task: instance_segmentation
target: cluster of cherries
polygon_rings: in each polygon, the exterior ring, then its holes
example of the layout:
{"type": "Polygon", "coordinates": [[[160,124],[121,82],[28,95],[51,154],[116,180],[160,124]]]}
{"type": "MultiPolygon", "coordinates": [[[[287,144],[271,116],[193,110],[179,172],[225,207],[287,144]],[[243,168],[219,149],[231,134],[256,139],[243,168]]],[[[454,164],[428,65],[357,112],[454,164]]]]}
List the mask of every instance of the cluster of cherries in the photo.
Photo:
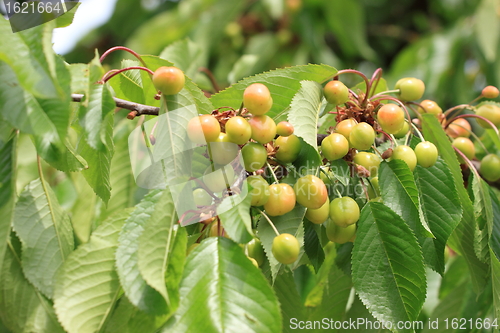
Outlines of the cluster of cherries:
{"type": "MultiPolygon", "coordinates": [[[[423,167],[431,167],[437,162],[438,150],[434,144],[424,140],[418,129],[419,118],[411,119],[408,110],[413,110],[418,116],[423,113],[430,113],[436,116],[451,137],[461,163],[474,158],[474,144],[467,138],[472,132],[469,124],[463,115],[448,121],[446,116],[460,108],[453,108],[444,113],[434,101],[424,100],[419,103],[413,102],[422,98],[425,89],[424,82],[415,78],[403,78],[396,83],[395,90],[374,94],[382,71],[377,71],[370,81],[362,73],[347,69],[336,74],[353,73],[363,76],[366,84],[366,93],[351,90],[336,78],[325,85],[323,92],[327,102],[334,106],[336,117],[336,126],[329,129],[328,134],[321,142],[321,152],[325,164],[317,175],[308,174],[297,179],[293,186],[278,179],[276,171],[297,159],[301,150],[301,140],[295,135],[293,126],[285,120],[277,124],[266,113],[272,108],[273,100],[269,90],[263,83],[253,83],[244,90],[241,110],[216,110],[211,114],[194,117],[188,124],[188,137],[194,144],[207,144],[207,155],[212,162],[205,172],[203,179],[204,186],[194,189],[193,194],[198,208],[210,207],[213,203],[214,194],[229,189],[234,181],[234,166],[230,165],[241,154],[250,187],[251,206],[256,207],[277,233],[272,246],[272,253],[279,262],[291,265],[299,256],[300,244],[292,234],[279,234],[269,217],[283,215],[293,210],[297,203],[307,208],[305,216],[311,223],[324,224],[328,238],[333,242],[342,244],[355,239],[356,223],[361,215],[357,201],[338,192],[330,194],[325,182],[331,186],[335,177],[329,169],[329,162],[344,159],[352,168],[353,174],[366,179],[370,185],[366,189],[366,199],[381,201],[377,173],[381,161],[385,159],[401,159],[413,171],[417,164],[423,167]],[[415,133],[422,139],[413,149],[408,145],[397,144],[396,138],[408,138],[415,133]],[[390,140],[392,146],[383,152],[378,152],[375,142],[390,140]],[[262,177],[269,171],[273,177],[262,177]],[[396,97],[388,95],[394,93],[396,97]]],[[[184,73],[175,67],[161,67],[153,74],[153,81],[156,88],[164,94],[177,94],[184,86],[184,73]]],[[[492,102],[474,109],[480,125],[485,127],[500,126],[500,108],[492,102]]],[[[489,154],[482,160],[480,171],[485,180],[494,181],[500,178],[500,156],[489,154]]],[[[257,267],[264,262],[264,253],[259,240],[255,239],[246,245],[247,254],[257,267]]],[[[206,233],[213,236],[225,234],[216,216],[201,222],[211,226],[206,233]]],[[[496,98],[499,92],[495,87],[487,86],[480,97],[496,98]]]]}

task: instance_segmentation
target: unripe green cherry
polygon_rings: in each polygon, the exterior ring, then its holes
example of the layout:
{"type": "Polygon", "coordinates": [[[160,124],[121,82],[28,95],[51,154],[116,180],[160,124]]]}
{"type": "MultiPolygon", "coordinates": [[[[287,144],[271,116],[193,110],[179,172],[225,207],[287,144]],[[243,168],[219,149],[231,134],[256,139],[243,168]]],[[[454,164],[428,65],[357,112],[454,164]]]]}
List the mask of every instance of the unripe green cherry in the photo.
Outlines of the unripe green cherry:
{"type": "Polygon", "coordinates": [[[350,134],[352,130],[353,127],[357,125],[357,123],[354,119],[350,118],[346,119],[345,119],[337,124],[335,128],[335,132],[342,134],[345,138],[349,140],[350,134]]]}
{"type": "Polygon", "coordinates": [[[417,144],[414,151],[417,158],[417,163],[421,166],[427,168],[432,166],[436,163],[438,156],[438,151],[436,146],[432,143],[428,141],[424,141],[426,142],[421,142],[417,144]]]}
{"type": "Polygon", "coordinates": [[[185,82],[185,77],[183,72],[179,68],[173,67],[168,67],[164,66],[158,68],[154,73],[152,77],[153,84],[157,90],[161,91],[162,94],[169,95],[173,95],[179,93],[183,89],[185,82]]]}
{"type": "Polygon", "coordinates": [[[365,152],[358,152],[354,157],[353,162],[360,165],[367,169],[370,172],[370,176],[375,177],[378,173],[378,169],[380,165],[381,161],[379,157],[373,153],[365,152]]]}
{"type": "Polygon", "coordinates": [[[259,266],[263,264],[265,260],[265,254],[260,240],[255,238],[254,238],[248,243],[247,244],[248,256],[254,259],[255,259],[259,266]]]}
{"type": "Polygon", "coordinates": [[[193,191],[194,202],[197,207],[208,206],[212,204],[212,197],[202,188],[198,188],[193,191]]]}
{"type": "Polygon", "coordinates": [[[350,197],[345,197],[337,198],[333,200],[330,204],[330,218],[336,225],[344,228],[355,223],[359,220],[360,214],[360,210],[358,205],[355,200],[350,197]]]}
{"type": "Polygon", "coordinates": [[[482,177],[490,182],[494,182],[500,179],[500,157],[495,154],[488,154],[483,158],[481,162],[479,171],[482,177]]]}
{"type": "Polygon", "coordinates": [[[279,184],[273,184],[269,186],[269,190],[270,194],[268,201],[264,204],[264,208],[267,214],[271,216],[278,216],[283,215],[291,211],[295,207],[296,199],[295,193],[292,187],[284,182],[279,184]]]}
{"type": "Polygon", "coordinates": [[[251,138],[259,143],[264,144],[269,142],[275,138],[276,134],[276,125],[273,119],[266,115],[260,116],[254,116],[248,120],[252,130],[251,138]]]}
{"type": "Polygon", "coordinates": [[[263,84],[259,83],[255,83],[248,86],[245,90],[243,96],[243,102],[248,111],[254,115],[263,115],[271,109],[273,102],[269,89],[263,84]]]}
{"type": "Polygon", "coordinates": [[[323,156],[327,159],[331,161],[343,158],[347,154],[349,150],[349,142],[342,134],[338,133],[333,133],[324,138],[321,144],[322,152],[323,156]]]}
{"type": "Polygon", "coordinates": [[[493,99],[498,97],[500,92],[499,91],[497,87],[491,85],[484,88],[483,88],[482,92],[482,96],[489,99],[493,99]]]}
{"type": "Polygon", "coordinates": [[[397,138],[401,138],[405,137],[408,133],[410,129],[410,126],[408,122],[406,121],[405,121],[402,128],[399,132],[394,134],[394,137],[397,138]]]}
{"type": "Polygon", "coordinates": [[[446,130],[446,134],[453,138],[462,137],[469,137],[470,135],[471,130],[471,126],[469,122],[465,119],[463,118],[458,118],[456,119],[450,123],[446,130]]]}
{"type": "Polygon", "coordinates": [[[425,84],[420,79],[414,78],[402,78],[396,82],[395,89],[400,89],[399,93],[398,98],[403,101],[414,101],[419,99],[423,96],[425,89],[425,84]]]}
{"type": "Polygon", "coordinates": [[[417,163],[417,159],[416,155],[414,151],[411,147],[404,145],[400,145],[395,148],[394,149],[392,154],[391,159],[397,159],[404,160],[412,172],[415,168],[417,163]]]}
{"type": "Polygon", "coordinates": [[[253,172],[258,170],[264,166],[267,160],[267,152],[265,148],[261,144],[250,142],[245,145],[241,150],[242,154],[243,162],[244,162],[245,170],[249,172],[253,172]]]}
{"type": "Polygon", "coordinates": [[[382,130],[390,134],[395,134],[399,132],[402,128],[405,122],[405,114],[403,110],[398,106],[394,104],[385,104],[378,110],[377,115],[377,120],[379,124],[382,128],[382,130]]]}
{"type": "Polygon", "coordinates": [[[203,181],[209,190],[213,192],[220,192],[229,187],[233,184],[234,176],[234,170],[230,164],[223,166],[214,166],[216,167],[209,166],[206,170],[203,177],[203,181]]]}
{"type": "Polygon", "coordinates": [[[239,147],[234,143],[229,141],[226,133],[220,133],[218,139],[207,143],[208,148],[209,156],[215,164],[224,165],[229,163],[233,161],[237,156],[239,151],[239,147]]]}
{"type": "Polygon", "coordinates": [[[216,118],[211,115],[206,114],[198,117],[194,117],[188,122],[187,129],[187,133],[190,140],[195,143],[200,144],[204,144],[207,142],[212,142],[217,140],[221,131],[220,125],[216,118]]]}
{"type": "Polygon", "coordinates": [[[279,148],[275,155],[278,160],[283,163],[290,163],[295,161],[299,155],[301,148],[301,143],[299,138],[295,135],[291,135],[286,137],[280,136],[275,140],[275,147],[279,147],[279,148]]]}
{"type": "Polygon", "coordinates": [[[310,221],[315,224],[321,224],[327,220],[329,216],[329,209],[330,203],[328,199],[327,199],[323,205],[320,208],[316,209],[309,208],[306,210],[305,217],[310,221]]]}
{"type": "Polygon", "coordinates": [[[343,82],[336,80],[334,80],[327,83],[324,88],[324,94],[327,101],[332,104],[337,105],[346,103],[349,99],[349,92],[347,88],[343,82]]]}
{"type": "MultiPolygon", "coordinates": [[[[475,156],[475,147],[473,143],[470,139],[463,137],[457,137],[452,143],[452,145],[462,152],[469,160],[473,159],[475,156]]],[[[457,157],[459,161],[460,165],[465,163],[465,161],[462,157],[462,156],[457,153],[457,157]]]]}
{"type": "MultiPolygon", "coordinates": [[[[493,123],[496,127],[500,127],[500,109],[497,105],[489,104],[484,104],[477,108],[476,113],[477,115],[485,118],[493,123]]],[[[477,119],[478,124],[482,127],[487,129],[492,127],[488,124],[488,123],[483,120],[479,119],[477,119]]]]}
{"type": "Polygon", "coordinates": [[[369,150],[374,143],[375,137],[375,132],[372,126],[365,122],[361,122],[352,128],[349,137],[349,141],[353,147],[359,150],[369,150]]]}
{"type": "Polygon", "coordinates": [[[442,110],[440,106],[434,101],[430,100],[424,100],[419,103],[421,106],[418,107],[417,111],[420,113],[429,113],[438,116],[442,114],[442,110]]]}
{"type": "Polygon", "coordinates": [[[337,224],[330,220],[325,223],[326,228],[326,232],[328,239],[332,242],[339,244],[344,244],[350,241],[355,236],[356,230],[356,224],[352,224],[345,227],[338,226],[337,224]]]}
{"type": "Polygon", "coordinates": [[[307,208],[311,208],[316,209],[320,208],[328,199],[328,193],[325,185],[323,181],[319,178],[313,175],[307,175],[298,179],[294,185],[294,189],[296,197],[297,202],[303,206],[307,208]]]}
{"type": "Polygon", "coordinates": [[[277,135],[285,137],[292,135],[294,132],[294,128],[292,124],[286,121],[280,121],[276,126],[277,135]]]}
{"type": "Polygon", "coordinates": [[[248,192],[251,197],[251,206],[261,206],[265,204],[269,199],[270,194],[269,189],[269,185],[263,177],[259,175],[248,176],[247,180],[248,184],[253,188],[248,192]]]}
{"type": "Polygon", "coordinates": [[[247,120],[240,116],[236,116],[231,118],[226,122],[225,129],[229,141],[239,145],[243,145],[248,142],[251,137],[252,130],[250,125],[247,120]]]}
{"type": "Polygon", "coordinates": [[[277,261],[283,264],[290,264],[296,261],[300,252],[300,244],[296,238],[292,234],[284,233],[274,238],[272,245],[272,252],[277,261]]]}

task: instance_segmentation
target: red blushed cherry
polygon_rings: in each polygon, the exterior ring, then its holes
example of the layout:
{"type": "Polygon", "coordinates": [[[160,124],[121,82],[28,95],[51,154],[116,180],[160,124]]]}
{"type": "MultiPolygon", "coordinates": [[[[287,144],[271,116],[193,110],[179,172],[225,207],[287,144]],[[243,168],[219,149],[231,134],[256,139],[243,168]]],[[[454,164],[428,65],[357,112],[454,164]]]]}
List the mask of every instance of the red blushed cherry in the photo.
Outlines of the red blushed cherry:
{"type": "Polygon", "coordinates": [[[324,88],[324,94],[327,101],[332,104],[337,105],[345,103],[349,100],[349,92],[347,87],[342,82],[337,80],[334,80],[327,83],[324,88]]]}
{"type": "Polygon", "coordinates": [[[255,83],[248,86],[245,90],[243,96],[243,102],[248,111],[254,115],[263,115],[271,109],[273,102],[269,89],[263,84],[259,83],[255,83]]]}
{"type": "Polygon", "coordinates": [[[404,124],[405,120],[405,114],[403,110],[398,106],[394,104],[385,104],[378,110],[377,115],[377,120],[380,125],[384,131],[390,134],[395,134],[399,132],[402,128],[404,124]]]}
{"type": "Polygon", "coordinates": [[[276,129],[277,135],[284,137],[287,137],[293,134],[294,132],[294,128],[292,124],[286,121],[282,121],[277,124],[276,129]]]}
{"type": "Polygon", "coordinates": [[[500,92],[499,91],[495,86],[489,86],[485,87],[482,91],[482,96],[489,99],[493,99],[498,97],[500,92]]]}
{"type": "Polygon", "coordinates": [[[465,119],[463,118],[458,118],[449,124],[449,125],[446,130],[446,134],[448,134],[451,138],[464,137],[469,137],[470,135],[471,130],[471,126],[469,122],[465,119]]]}
{"type": "Polygon", "coordinates": [[[219,137],[221,130],[219,122],[211,115],[206,114],[201,116],[192,118],[189,122],[187,126],[187,133],[190,140],[195,143],[199,144],[203,144],[207,142],[212,142],[216,141],[219,137]]]}
{"type": "Polygon", "coordinates": [[[185,82],[185,77],[183,72],[179,69],[175,67],[168,67],[164,66],[157,69],[154,73],[152,78],[153,84],[157,90],[161,91],[164,95],[173,95],[179,93],[183,89],[185,82]]]}

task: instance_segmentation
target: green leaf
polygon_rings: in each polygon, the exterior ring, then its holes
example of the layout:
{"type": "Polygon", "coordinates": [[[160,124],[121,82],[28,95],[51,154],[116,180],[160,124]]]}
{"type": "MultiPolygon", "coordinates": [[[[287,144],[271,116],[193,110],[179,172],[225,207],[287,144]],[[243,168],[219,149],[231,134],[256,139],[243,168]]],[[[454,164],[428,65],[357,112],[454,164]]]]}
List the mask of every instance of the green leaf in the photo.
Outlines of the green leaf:
{"type": "Polygon", "coordinates": [[[168,323],[163,332],[217,332],[230,331],[236,327],[239,332],[281,332],[281,316],[277,299],[272,289],[260,271],[248,260],[240,247],[235,243],[223,237],[213,237],[204,240],[188,257],[183,276],[180,289],[181,301],[178,310],[168,323]]]}
{"type": "Polygon", "coordinates": [[[399,216],[382,203],[370,202],[362,210],[352,255],[352,266],[354,287],[360,298],[374,316],[381,321],[389,321],[395,324],[398,321],[416,320],[424,302],[426,293],[426,278],[423,260],[417,240],[408,226],[399,216]]]}
{"type": "Polygon", "coordinates": [[[17,158],[17,141],[18,135],[14,134],[7,142],[0,142],[0,216],[2,217],[0,220],[0,267],[3,260],[4,254],[6,250],[5,244],[9,238],[14,211],[15,202],[17,198],[16,191],[16,180],[17,158]]]}
{"type": "MultiPolygon", "coordinates": [[[[303,218],[305,214],[305,208],[297,204],[292,211],[283,215],[274,217],[269,217],[281,235],[283,233],[288,233],[295,236],[301,246],[301,252],[299,255],[299,259],[291,266],[297,265],[303,253],[302,244],[303,246],[304,237],[303,218]]],[[[272,253],[272,244],[276,234],[270,224],[264,216],[261,216],[258,225],[258,235],[261,241],[270,264],[273,279],[275,279],[283,265],[276,260],[272,253]]]]}
{"type": "MultiPolygon", "coordinates": [[[[377,319],[376,320],[361,301],[357,295],[354,295],[354,299],[352,304],[347,314],[346,315],[350,323],[352,321],[357,322],[361,318],[365,319],[367,323],[368,322],[374,323],[377,319]]],[[[364,333],[390,333],[391,331],[387,329],[379,328],[374,328],[373,325],[365,324],[367,325],[360,325],[364,333]]],[[[354,326],[338,332],[359,332],[359,327],[354,326]]]]}
{"type": "Polygon", "coordinates": [[[288,271],[278,275],[275,280],[273,286],[274,291],[277,295],[280,306],[282,317],[283,332],[294,332],[294,330],[290,328],[290,323],[293,323],[293,317],[296,320],[303,320],[306,316],[306,310],[301,301],[294,278],[293,273],[288,271]]]}
{"type": "Polygon", "coordinates": [[[497,13],[498,7],[498,2],[495,0],[483,0],[478,7],[474,17],[475,19],[474,26],[477,39],[479,45],[482,50],[485,57],[489,62],[493,62],[496,57],[500,35],[500,24],[497,13]]]}
{"type": "Polygon", "coordinates": [[[179,40],[167,46],[161,53],[159,57],[169,61],[174,65],[179,68],[184,72],[186,76],[190,77],[194,77],[198,72],[199,68],[203,65],[203,53],[199,45],[195,43],[188,38],[184,38],[186,39],[179,40]]]}
{"type": "Polygon", "coordinates": [[[294,127],[294,134],[304,139],[303,140],[308,144],[317,150],[317,124],[318,122],[320,109],[322,105],[322,101],[323,93],[321,85],[316,82],[310,81],[300,81],[301,87],[293,98],[290,106],[290,110],[288,114],[288,120],[294,127]]]}
{"type": "Polygon", "coordinates": [[[472,174],[472,186],[474,202],[474,212],[479,229],[483,229],[486,225],[491,226],[493,225],[493,214],[491,198],[489,194],[488,185],[483,179],[472,174]]]}
{"type": "Polygon", "coordinates": [[[72,181],[76,194],[77,198],[71,208],[71,221],[77,243],[82,244],[88,242],[96,216],[95,212],[96,208],[97,198],[93,190],[89,185],[81,173],[73,173],[71,176],[72,181]]]}
{"type": "Polygon", "coordinates": [[[379,181],[381,194],[385,205],[390,208],[400,216],[408,225],[417,237],[427,234],[433,237],[424,218],[421,214],[418,190],[412,173],[407,164],[401,160],[395,159],[388,162],[381,162],[379,173],[379,181]]]}
{"type": "Polygon", "coordinates": [[[325,259],[325,254],[319,238],[321,231],[321,226],[312,223],[304,219],[304,249],[306,254],[314,268],[315,271],[317,272],[322,265],[325,259]]]}
{"type": "MultiPolygon", "coordinates": [[[[371,91],[373,95],[389,90],[387,83],[387,82],[384,78],[380,78],[375,88],[375,91],[373,91],[373,87],[372,85],[371,91]]],[[[360,91],[361,92],[366,93],[366,84],[364,80],[353,87],[351,89],[356,92],[356,91],[360,91]]]]}
{"type": "MultiPolygon", "coordinates": [[[[109,80],[110,85],[115,93],[117,98],[128,100],[136,103],[145,104],[145,91],[143,88],[141,73],[144,71],[140,70],[134,69],[123,72],[109,80]]],[[[121,68],[125,68],[135,66],[141,66],[142,64],[138,61],[134,60],[124,59],[121,63],[121,68]]],[[[151,80],[148,78],[149,82],[151,80]]]]}
{"type": "Polygon", "coordinates": [[[153,316],[141,311],[136,307],[124,296],[122,296],[117,306],[106,325],[104,332],[107,333],[126,333],[149,332],[155,332],[165,321],[165,316],[153,316]]]}
{"type": "MultiPolygon", "coordinates": [[[[168,110],[173,110],[185,108],[195,105],[196,107],[197,114],[210,114],[214,108],[211,102],[204,94],[199,87],[195,85],[189,77],[186,77],[185,87],[176,95],[167,96],[168,110]]],[[[150,69],[154,71],[161,66],[170,66],[174,65],[170,62],[155,56],[143,56],[142,58],[150,69]]]]}
{"type": "Polygon", "coordinates": [[[490,237],[489,242],[489,246],[495,255],[498,261],[500,258],[500,202],[490,186],[489,191],[492,203],[493,215],[493,221],[492,227],[488,226],[490,237]]]}
{"type": "Polygon", "coordinates": [[[15,208],[13,226],[22,243],[22,254],[23,270],[26,278],[46,296],[52,299],[56,273],[71,252],[74,248],[73,230],[68,216],[61,208],[51,188],[43,179],[36,179],[28,184],[20,196],[15,208]]]}
{"type": "Polygon", "coordinates": [[[165,190],[155,207],[155,209],[139,238],[138,257],[138,268],[146,283],[162,295],[167,306],[167,312],[174,312],[178,305],[179,299],[178,290],[184,264],[186,253],[187,235],[185,229],[179,226],[174,204],[170,191],[165,190]]]}
{"type": "Polygon", "coordinates": [[[500,318],[500,262],[493,251],[490,249],[491,267],[492,280],[493,296],[493,302],[494,308],[495,318],[500,318]]]}
{"type": "Polygon", "coordinates": [[[109,174],[110,178],[111,196],[106,209],[102,214],[102,218],[105,218],[125,208],[133,206],[135,202],[134,195],[137,189],[137,185],[134,179],[131,167],[131,162],[129,154],[129,136],[135,127],[134,123],[127,119],[125,119],[120,123],[118,124],[114,134],[115,152],[112,158],[109,174]]]}
{"type": "Polygon", "coordinates": [[[110,180],[110,166],[112,157],[114,153],[113,132],[114,119],[111,112],[102,123],[102,129],[104,137],[101,139],[105,140],[105,145],[98,150],[94,149],[83,137],[78,146],[78,152],[88,162],[88,168],[82,171],[82,173],[89,184],[97,195],[106,203],[109,201],[111,189],[110,180]]]}
{"type": "Polygon", "coordinates": [[[439,158],[435,165],[429,168],[425,168],[417,166],[414,173],[423,214],[435,238],[424,238],[419,239],[426,263],[434,270],[442,275],[444,272],[444,252],[447,241],[454,229],[460,222],[462,214],[462,210],[451,173],[444,161],[439,158]]]}
{"type": "Polygon", "coordinates": [[[100,80],[104,73],[104,71],[97,56],[89,63],[89,84],[88,91],[86,95],[87,99],[81,103],[86,108],[82,108],[80,118],[81,124],[85,131],[86,136],[86,140],[90,147],[96,150],[101,150],[105,149],[108,143],[106,138],[107,134],[107,116],[111,114],[116,107],[116,105],[107,84],[97,84],[96,82],[100,80]]]}
{"type": "Polygon", "coordinates": [[[449,240],[449,244],[456,250],[465,257],[471,274],[475,292],[478,293],[483,289],[486,284],[487,274],[488,267],[477,258],[474,249],[474,234],[476,227],[473,206],[466,189],[464,188],[462,174],[456,155],[446,134],[435,116],[431,114],[422,114],[422,128],[425,139],[435,144],[438,149],[440,156],[449,167],[454,179],[455,185],[463,212],[461,223],[455,229],[449,240]]]}
{"type": "Polygon", "coordinates": [[[0,268],[0,300],[0,319],[7,328],[14,333],[45,332],[62,333],[64,332],[57,319],[53,309],[49,301],[25,278],[18,253],[20,249],[13,249],[19,247],[18,240],[14,238],[9,245],[5,255],[4,260],[0,268]]]}
{"type": "Polygon", "coordinates": [[[305,65],[303,66],[296,66],[283,69],[278,69],[246,78],[226,89],[212,96],[210,100],[215,107],[229,106],[235,109],[239,109],[243,99],[243,93],[247,86],[257,82],[265,84],[270,90],[273,100],[273,106],[267,114],[276,120],[284,120],[286,112],[293,98],[301,87],[300,80],[308,80],[322,83],[335,75],[337,71],[335,68],[325,65],[305,65]]]}
{"type": "Polygon", "coordinates": [[[126,221],[120,233],[118,241],[119,243],[116,252],[116,263],[118,275],[122,286],[126,295],[130,302],[143,311],[152,314],[165,314],[167,305],[161,294],[149,285],[141,274],[139,267],[139,257],[140,237],[146,225],[156,212],[156,209],[161,209],[164,199],[162,191],[157,190],[153,190],[137,205],[134,211],[126,221]]]}
{"type": "Polygon", "coordinates": [[[242,199],[240,195],[226,197],[217,208],[218,215],[226,232],[231,239],[238,243],[248,243],[253,237],[252,223],[250,213],[250,208],[251,196],[247,195],[242,199]]]}
{"type": "Polygon", "coordinates": [[[89,242],[81,246],[69,255],[58,274],[54,294],[54,305],[59,320],[68,332],[99,332],[109,316],[121,292],[119,281],[115,267],[115,258],[114,254],[117,248],[119,231],[130,214],[130,210],[125,210],[105,221],[93,232],[89,242]]]}

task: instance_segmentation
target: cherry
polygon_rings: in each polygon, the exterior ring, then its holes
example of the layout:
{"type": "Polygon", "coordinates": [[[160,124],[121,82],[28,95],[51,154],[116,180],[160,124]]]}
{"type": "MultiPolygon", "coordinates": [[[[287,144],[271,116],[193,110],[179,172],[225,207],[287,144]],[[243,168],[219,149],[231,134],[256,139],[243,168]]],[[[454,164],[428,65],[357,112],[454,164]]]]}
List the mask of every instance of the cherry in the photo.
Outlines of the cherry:
{"type": "Polygon", "coordinates": [[[408,133],[410,129],[410,126],[408,122],[406,120],[403,125],[403,126],[399,132],[394,134],[394,137],[397,138],[401,138],[405,137],[408,133]]]}
{"type": "Polygon", "coordinates": [[[489,99],[493,99],[498,97],[499,95],[499,91],[497,87],[491,85],[484,88],[483,88],[482,92],[482,96],[489,99]]]}
{"type": "Polygon", "coordinates": [[[390,134],[395,134],[399,132],[403,128],[405,121],[405,114],[403,110],[398,106],[394,104],[385,104],[378,110],[377,115],[377,121],[384,131],[390,134]]]}
{"type": "Polygon", "coordinates": [[[276,125],[276,129],[277,135],[285,137],[292,135],[294,132],[294,128],[292,124],[286,121],[281,121],[276,125]]]}
{"type": "Polygon", "coordinates": [[[327,159],[331,161],[343,158],[347,154],[349,150],[349,143],[347,139],[343,135],[339,133],[333,133],[324,138],[321,144],[322,152],[323,156],[327,159]]]}
{"type": "Polygon", "coordinates": [[[342,82],[337,80],[334,80],[327,83],[324,88],[324,94],[327,101],[332,104],[337,105],[346,103],[349,99],[349,92],[347,87],[342,82]]]}
{"type": "Polygon", "coordinates": [[[374,142],[375,138],[375,132],[372,126],[365,122],[361,122],[352,128],[349,137],[349,141],[353,147],[359,150],[366,150],[370,149],[374,142]]]}
{"type": "Polygon", "coordinates": [[[488,154],[483,158],[481,162],[479,171],[483,178],[491,182],[494,182],[500,179],[500,157],[495,154],[488,154]]]}
{"type": "Polygon", "coordinates": [[[437,116],[441,115],[443,112],[441,108],[435,101],[429,100],[424,100],[419,103],[420,105],[417,111],[420,113],[428,113],[433,114],[437,116]]]}
{"type": "Polygon", "coordinates": [[[296,261],[298,257],[300,250],[300,245],[297,239],[293,235],[286,233],[284,233],[274,238],[271,249],[273,254],[277,261],[283,264],[290,264],[296,261]]]}
{"type": "Polygon", "coordinates": [[[248,86],[245,90],[243,94],[243,102],[248,111],[254,115],[263,115],[271,109],[273,102],[269,89],[263,84],[259,83],[255,83],[248,86]]]}
{"type": "Polygon", "coordinates": [[[338,133],[342,134],[345,138],[349,140],[349,137],[353,127],[357,125],[357,122],[353,119],[351,117],[340,122],[336,125],[335,130],[338,133]]]}
{"type": "Polygon", "coordinates": [[[326,225],[326,233],[329,240],[338,244],[343,244],[349,242],[355,236],[356,230],[356,224],[352,224],[345,227],[338,226],[337,224],[330,220],[328,220],[325,225],[326,225]]]}
{"type": "Polygon", "coordinates": [[[236,116],[231,118],[226,122],[225,126],[225,130],[229,141],[239,145],[243,145],[248,142],[251,137],[252,130],[250,125],[247,120],[240,116],[236,116]]]}
{"type": "Polygon", "coordinates": [[[205,190],[201,188],[198,188],[193,191],[194,202],[197,207],[199,207],[208,206],[212,204],[212,198],[205,190]]]}
{"type": "Polygon", "coordinates": [[[344,228],[355,223],[359,220],[360,214],[360,210],[358,205],[355,200],[350,197],[346,196],[345,197],[337,198],[333,200],[330,204],[330,218],[336,225],[344,228]]]}
{"type": "Polygon", "coordinates": [[[261,206],[265,204],[269,199],[270,194],[269,189],[269,185],[263,177],[259,175],[252,175],[247,178],[247,182],[252,188],[249,193],[251,197],[251,206],[261,206]]]}
{"type": "Polygon", "coordinates": [[[224,165],[229,163],[233,161],[237,156],[239,151],[239,147],[234,143],[229,141],[226,133],[220,133],[218,138],[212,142],[207,143],[209,155],[215,164],[224,165]]]}
{"type": "Polygon", "coordinates": [[[265,259],[265,254],[260,240],[256,238],[254,238],[246,245],[249,257],[254,259],[258,264],[258,266],[262,265],[264,263],[265,259]]]}
{"type": "Polygon", "coordinates": [[[435,145],[428,141],[424,141],[426,142],[421,142],[417,144],[414,151],[417,158],[417,163],[421,166],[427,168],[432,166],[436,163],[438,156],[438,151],[435,145]]]}
{"type": "Polygon", "coordinates": [[[192,118],[188,123],[187,128],[187,133],[190,140],[195,143],[200,144],[204,144],[207,142],[212,142],[217,140],[221,131],[220,125],[218,121],[211,115],[206,114],[201,116],[192,118]]]}
{"type": "Polygon", "coordinates": [[[415,168],[417,163],[417,159],[416,155],[414,151],[411,147],[404,145],[398,145],[393,151],[393,155],[392,153],[391,159],[397,159],[404,160],[412,172],[415,168]]]}
{"type": "MultiPolygon", "coordinates": [[[[489,104],[484,104],[477,108],[476,113],[479,116],[481,116],[487,119],[493,123],[496,127],[500,127],[500,109],[497,105],[489,104]]],[[[477,119],[478,124],[482,127],[485,128],[491,128],[491,126],[486,122],[480,119],[477,119]]]]}
{"type": "Polygon", "coordinates": [[[264,208],[267,214],[271,216],[278,216],[283,215],[291,211],[295,207],[296,199],[295,193],[292,187],[284,182],[279,184],[273,184],[269,186],[269,191],[270,195],[268,201],[264,204],[264,208]]]}
{"type": "Polygon", "coordinates": [[[400,89],[399,93],[398,98],[403,101],[414,101],[419,99],[423,96],[425,89],[425,84],[420,79],[414,78],[402,78],[396,82],[395,89],[400,89]]]}
{"type": "MultiPolygon", "coordinates": [[[[457,137],[452,143],[452,145],[458,149],[470,160],[474,158],[475,154],[475,149],[474,145],[470,139],[462,137],[457,137]]],[[[464,159],[457,152],[457,156],[460,163],[463,164],[465,163],[464,159]]]]}
{"type": "Polygon", "coordinates": [[[321,224],[327,220],[329,216],[329,207],[330,203],[328,199],[327,199],[323,205],[320,208],[316,209],[309,208],[306,210],[305,217],[310,221],[315,224],[321,224]]]}
{"type": "Polygon", "coordinates": [[[179,93],[183,89],[185,82],[185,77],[183,72],[179,69],[175,67],[168,67],[164,66],[158,68],[154,73],[152,78],[153,84],[157,90],[161,91],[162,94],[167,95],[173,95],[179,93]]]}
{"type": "Polygon", "coordinates": [[[275,147],[279,147],[279,148],[275,155],[278,160],[283,163],[290,163],[295,161],[299,155],[301,148],[301,143],[299,138],[295,135],[291,135],[286,137],[280,136],[275,141],[275,147]]]}
{"type": "Polygon", "coordinates": [[[298,179],[294,185],[294,189],[296,197],[297,202],[305,207],[315,209],[319,209],[328,199],[328,193],[325,185],[323,181],[319,178],[313,175],[307,175],[298,179]]]}
{"type": "Polygon", "coordinates": [[[254,116],[248,121],[251,127],[252,131],[251,138],[259,143],[264,144],[269,142],[275,138],[276,134],[276,125],[273,119],[266,115],[260,116],[254,116]]]}
{"type": "Polygon", "coordinates": [[[462,137],[469,137],[470,135],[471,130],[471,126],[469,122],[465,119],[463,118],[458,118],[456,119],[450,123],[446,130],[446,132],[449,136],[453,138],[462,137]]]}
{"type": "Polygon", "coordinates": [[[241,150],[245,168],[245,170],[249,172],[253,172],[258,170],[262,168],[265,164],[267,160],[267,152],[265,148],[261,144],[250,142],[244,146],[241,150]]]}
{"type": "Polygon", "coordinates": [[[377,176],[378,172],[378,169],[381,162],[380,158],[376,155],[372,153],[366,152],[358,152],[354,157],[353,162],[360,165],[367,169],[372,177],[377,176]]]}

